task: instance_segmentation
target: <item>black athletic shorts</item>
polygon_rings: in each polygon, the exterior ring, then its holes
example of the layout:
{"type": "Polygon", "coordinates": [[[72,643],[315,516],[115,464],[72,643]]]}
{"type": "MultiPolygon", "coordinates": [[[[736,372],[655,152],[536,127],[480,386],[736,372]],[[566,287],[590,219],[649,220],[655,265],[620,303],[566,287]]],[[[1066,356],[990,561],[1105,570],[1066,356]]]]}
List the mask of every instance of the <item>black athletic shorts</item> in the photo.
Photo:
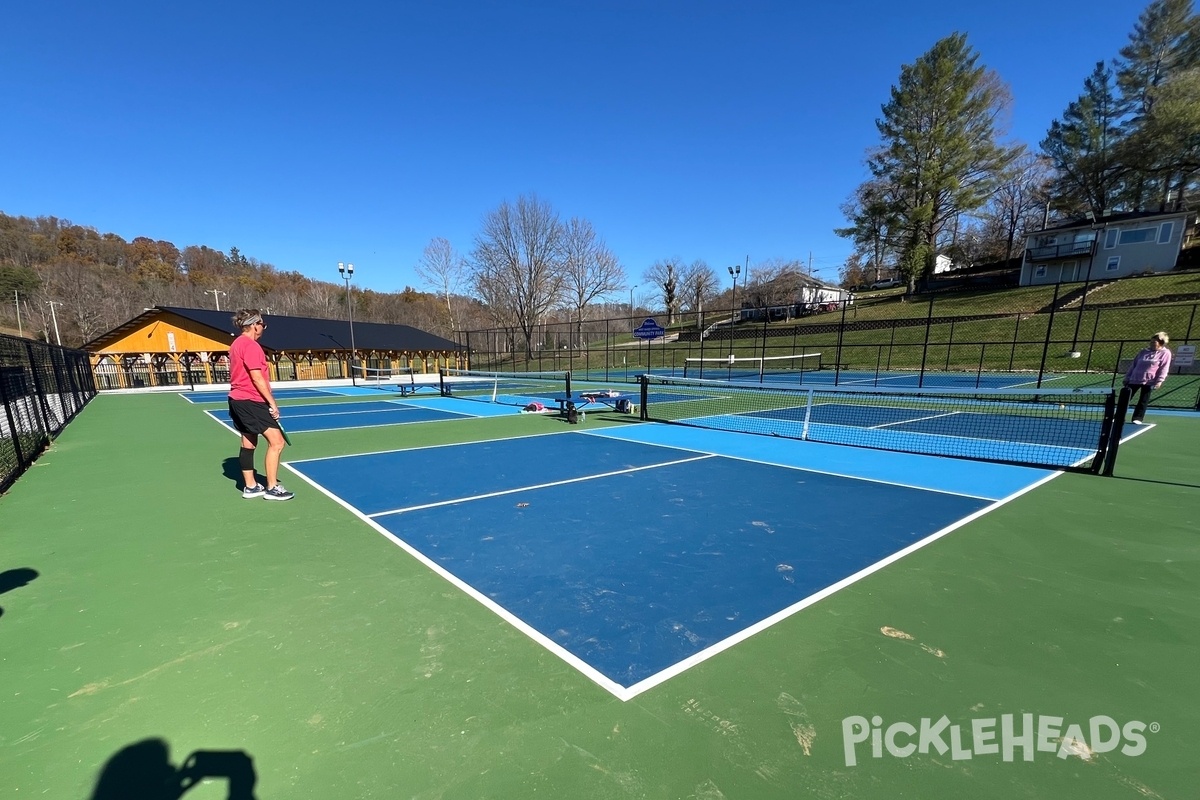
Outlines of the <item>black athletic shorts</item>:
{"type": "Polygon", "coordinates": [[[247,435],[256,435],[264,433],[268,428],[280,428],[279,423],[270,415],[268,404],[262,401],[242,400],[229,399],[228,403],[230,415],[235,428],[241,433],[247,435]]]}

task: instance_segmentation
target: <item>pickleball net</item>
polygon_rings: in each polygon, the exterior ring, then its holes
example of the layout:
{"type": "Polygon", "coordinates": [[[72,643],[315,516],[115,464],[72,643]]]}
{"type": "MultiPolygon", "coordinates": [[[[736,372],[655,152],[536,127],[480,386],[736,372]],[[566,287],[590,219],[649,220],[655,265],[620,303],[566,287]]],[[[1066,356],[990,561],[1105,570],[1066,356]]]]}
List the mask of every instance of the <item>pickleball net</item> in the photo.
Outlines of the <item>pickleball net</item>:
{"type": "Polygon", "coordinates": [[[726,357],[689,357],[685,359],[684,377],[700,379],[762,382],[774,380],[802,379],[803,373],[822,370],[822,353],[809,353],[763,357],[730,355],[726,357]]]}
{"type": "Polygon", "coordinates": [[[440,391],[442,396],[522,407],[535,403],[550,405],[556,398],[570,395],[570,373],[565,371],[551,372],[495,372],[477,371],[458,368],[443,368],[440,372],[440,391]]]}
{"type": "Polygon", "coordinates": [[[404,394],[414,391],[416,387],[414,370],[408,367],[396,368],[372,368],[359,365],[355,370],[355,375],[364,385],[387,391],[398,390],[404,394]]]}
{"type": "Polygon", "coordinates": [[[1044,467],[1111,472],[1111,460],[1105,463],[1115,425],[1116,393],[1110,389],[1002,389],[984,390],[809,387],[678,378],[643,374],[641,381],[643,419],[712,429],[903,452],[1044,467]]]}

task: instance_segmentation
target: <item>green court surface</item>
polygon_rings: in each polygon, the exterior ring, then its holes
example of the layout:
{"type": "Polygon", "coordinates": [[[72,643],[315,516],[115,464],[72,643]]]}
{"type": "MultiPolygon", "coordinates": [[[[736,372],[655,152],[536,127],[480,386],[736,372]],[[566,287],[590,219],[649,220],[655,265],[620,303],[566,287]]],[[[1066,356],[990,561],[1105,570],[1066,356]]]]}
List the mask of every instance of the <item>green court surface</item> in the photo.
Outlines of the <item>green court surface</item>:
{"type": "MultiPolygon", "coordinates": [[[[114,756],[147,738],[165,741],[173,768],[195,751],[241,751],[253,759],[257,798],[521,798],[763,799],[830,798],[1195,798],[1200,721],[1200,417],[1154,415],[1157,426],[1123,446],[1114,478],[1067,473],[624,703],[384,538],[335,501],[282,470],[282,479],[298,496],[288,504],[242,499],[235,489],[237,438],[174,395],[101,396],[92,403],[0,501],[0,571],[37,570],[27,584],[0,587],[0,798],[160,797],[152,793],[100,794],[96,779],[114,756]],[[989,730],[1000,747],[1003,715],[1060,729],[1048,752],[1018,744],[1011,759],[987,750],[989,730]],[[893,755],[883,741],[890,729],[895,749],[919,739],[900,724],[934,726],[943,716],[962,733],[957,744],[949,726],[915,753],[893,755]],[[847,757],[849,718],[877,718],[881,755],[874,756],[870,729],[847,757]],[[1126,729],[1107,751],[1105,718],[1126,729]],[[1080,725],[1084,742],[1062,741],[1070,725],[1080,725]]],[[[559,431],[563,423],[546,415],[513,416],[298,435],[285,460],[559,431]]],[[[227,797],[228,780],[213,779],[185,793],[188,800],[227,797]]],[[[592,412],[587,425],[633,424],[628,417],[592,412]]],[[[125,751],[142,776],[155,766],[143,751],[125,751]]]]}

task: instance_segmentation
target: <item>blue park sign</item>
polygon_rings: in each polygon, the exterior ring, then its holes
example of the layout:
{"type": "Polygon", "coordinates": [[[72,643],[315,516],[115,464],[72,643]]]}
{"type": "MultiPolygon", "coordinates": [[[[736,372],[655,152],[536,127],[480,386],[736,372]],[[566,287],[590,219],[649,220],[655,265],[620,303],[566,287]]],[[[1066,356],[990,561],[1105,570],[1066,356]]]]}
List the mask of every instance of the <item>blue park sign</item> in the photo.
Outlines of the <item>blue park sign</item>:
{"type": "Polygon", "coordinates": [[[636,338],[644,340],[650,340],[662,337],[665,333],[665,329],[660,326],[653,318],[646,318],[638,328],[634,329],[633,334],[636,338]]]}

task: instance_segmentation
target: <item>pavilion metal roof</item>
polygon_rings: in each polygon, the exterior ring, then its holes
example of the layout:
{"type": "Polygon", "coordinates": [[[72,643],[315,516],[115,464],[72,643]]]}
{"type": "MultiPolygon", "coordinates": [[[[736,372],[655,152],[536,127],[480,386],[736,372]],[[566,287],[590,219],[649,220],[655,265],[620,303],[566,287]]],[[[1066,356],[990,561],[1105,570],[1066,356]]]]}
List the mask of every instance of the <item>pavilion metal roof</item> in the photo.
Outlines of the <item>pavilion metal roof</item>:
{"type": "MultiPolygon", "coordinates": [[[[336,320],[268,314],[263,314],[267,325],[259,342],[266,350],[298,352],[313,350],[349,350],[351,346],[350,323],[346,320],[336,320]]],[[[423,352],[457,351],[465,348],[452,340],[406,325],[365,322],[353,323],[354,349],[361,351],[423,352]]],[[[231,339],[239,332],[234,325],[232,312],[164,306],[157,306],[89,342],[84,349],[94,349],[94,345],[135,330],[165,312],[171,313],[212,329],[214,339],[225,333],[231,339]]]]}

